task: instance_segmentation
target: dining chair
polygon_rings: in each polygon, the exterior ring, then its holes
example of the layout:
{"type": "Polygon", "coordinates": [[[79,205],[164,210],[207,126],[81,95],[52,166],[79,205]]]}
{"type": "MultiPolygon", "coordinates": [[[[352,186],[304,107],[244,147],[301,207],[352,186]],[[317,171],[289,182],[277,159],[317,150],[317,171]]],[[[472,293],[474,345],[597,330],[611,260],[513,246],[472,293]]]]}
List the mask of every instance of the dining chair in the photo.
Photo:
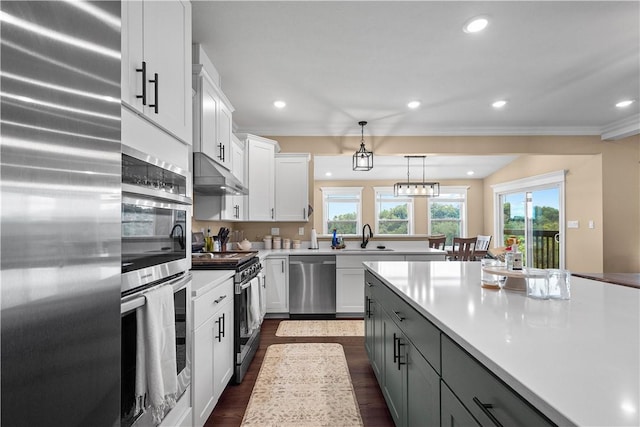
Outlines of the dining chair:
{"type": "Polygon", "coordinates": [[[449,256],[449,260],[462,261],[469,261],[474,259],[473,254],[477,238],[475,237],[470,238],[466,238],[454,237],[453,242],[453,248],[449,256]]]}
{"type": "Polygon", "coordinates": [[[428,242],[429,248],[433,248],[443,250],[445,249],[446,236],[442,236],[444,237],[429,237],[428,242]]]}
{"type": "Polygon", "coordinates": [[[487,252],[489,248],[492,237],[491,235],[477,235],[476,242],[473,254],[473,259],[478,260],[486,256],[487,252]]]}

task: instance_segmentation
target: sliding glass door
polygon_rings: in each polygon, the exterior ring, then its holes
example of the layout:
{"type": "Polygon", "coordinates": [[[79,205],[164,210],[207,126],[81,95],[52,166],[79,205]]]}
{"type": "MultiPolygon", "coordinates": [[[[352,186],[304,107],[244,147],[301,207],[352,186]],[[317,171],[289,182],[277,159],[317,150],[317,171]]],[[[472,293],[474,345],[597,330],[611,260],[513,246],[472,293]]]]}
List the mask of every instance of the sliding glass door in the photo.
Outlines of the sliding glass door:
{"type": "Polygon", "coordinates": [[[504,218],[502,232],[505,241],[512,236],[518,240],[518,249],[524,253],[525,265],[537,268],[560,268],[560,240],[559,221],[560,205],[558,187],[539,190],[507,194],[503,195],[502,209],[504,218]]]}
{"type": "Polygon", "coordinates": [[[517,238],[518,249],[523,253],[524,264],[529,267],[542,268],[564,268],[564,259],[562,227],[564,215],[563,209],[564,173],[561,173],[561,180],[549,179],[549,176],[537,177],[516,182],[493,186],[496,197],[498,240],[505,247],[508,238],[517,238]]]}

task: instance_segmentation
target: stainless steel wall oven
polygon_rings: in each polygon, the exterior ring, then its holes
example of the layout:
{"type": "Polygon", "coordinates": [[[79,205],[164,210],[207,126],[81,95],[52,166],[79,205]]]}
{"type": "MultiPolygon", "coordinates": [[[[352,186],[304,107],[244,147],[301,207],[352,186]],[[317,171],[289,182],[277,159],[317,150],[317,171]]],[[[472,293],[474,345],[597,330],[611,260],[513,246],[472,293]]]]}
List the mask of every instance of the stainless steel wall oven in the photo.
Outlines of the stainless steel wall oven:
{"type": "Polygon", "coordinates": [[[169,281],[164,281],[159,284],[147,287],[123,297],[121,303],[121,427],[135,426],[140,427],[153,425],[150,412],[134,415],[135,401],[136,355],[137,323],[138,308],[143,307],[145,303],[144,292],[159,286],[171,286],[173,289],[175,313],[175,331],[176,341],[175,346],[177,367],[178,389],[176,395],[176,401],[186,392],[191,382],[191,356],[190,352],[191,330],[190,308],[191,276],[189,272],[181,274],[169,281]]]}
{"type": "Polygon", "coordinates": [[[124,295],[133,291],[138,287],[164,279],[188,270],[187,220],[192,201],[187,195],[188,172],[123,145],[122,164],[122,230],[121,234],[122,252],[122,291],[124,295]]]}

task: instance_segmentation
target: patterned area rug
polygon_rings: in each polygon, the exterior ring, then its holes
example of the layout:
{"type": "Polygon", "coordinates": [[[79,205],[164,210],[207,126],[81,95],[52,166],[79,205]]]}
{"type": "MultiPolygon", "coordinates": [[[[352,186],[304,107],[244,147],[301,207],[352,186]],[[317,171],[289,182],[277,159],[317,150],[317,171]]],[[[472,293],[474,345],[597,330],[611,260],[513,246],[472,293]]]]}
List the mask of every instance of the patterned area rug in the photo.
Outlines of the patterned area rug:
{"type": "Polygon", "coordinates": [[[281,321],[276,332],[276,336],[281,337],[301,337],[324,336],[364,336],[364,320],[288,320],[281,321]]]}
{"type": "Polygon", "coordinates": [[[265,427],[272,426],[309,427],[332,426],[352,427],[363,426],[342,345],[333,343],[297,343],[293,344],[275,344],[268,347],[242,421],[242,426],[256,426],[265,427]]]}

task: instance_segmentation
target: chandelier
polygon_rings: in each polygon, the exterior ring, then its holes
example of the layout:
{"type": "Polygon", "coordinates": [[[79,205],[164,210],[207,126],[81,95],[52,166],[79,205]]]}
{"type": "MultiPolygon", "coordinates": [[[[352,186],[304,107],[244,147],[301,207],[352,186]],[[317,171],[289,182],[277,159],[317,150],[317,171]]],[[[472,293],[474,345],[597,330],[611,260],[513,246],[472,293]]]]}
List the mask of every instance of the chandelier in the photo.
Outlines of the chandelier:
{"type": "Polygon", "coordinates": [[[361,127],[362,136],[361,140],[360,149],[354,153],[353,158],[353,171],[367,171],[373,169],[373,152],[366,150],[364,140],[364,126],[368,123],[365,121],[361,121],[358,123],[361,127]]]}
{"type": "Polygon", "coordinates": [[[437,197],[440,193],[440,184],[437,182],[425,182],[425,162],[426,156],[404,156],[407,160],[407,181],[394,184],[394,196],[425,197],[437,197]],[[418,181],[411,182],[409,174],[409,163],[411,158],[422,158],[423,172],[422,181],[418,182],[418,181]]]}

